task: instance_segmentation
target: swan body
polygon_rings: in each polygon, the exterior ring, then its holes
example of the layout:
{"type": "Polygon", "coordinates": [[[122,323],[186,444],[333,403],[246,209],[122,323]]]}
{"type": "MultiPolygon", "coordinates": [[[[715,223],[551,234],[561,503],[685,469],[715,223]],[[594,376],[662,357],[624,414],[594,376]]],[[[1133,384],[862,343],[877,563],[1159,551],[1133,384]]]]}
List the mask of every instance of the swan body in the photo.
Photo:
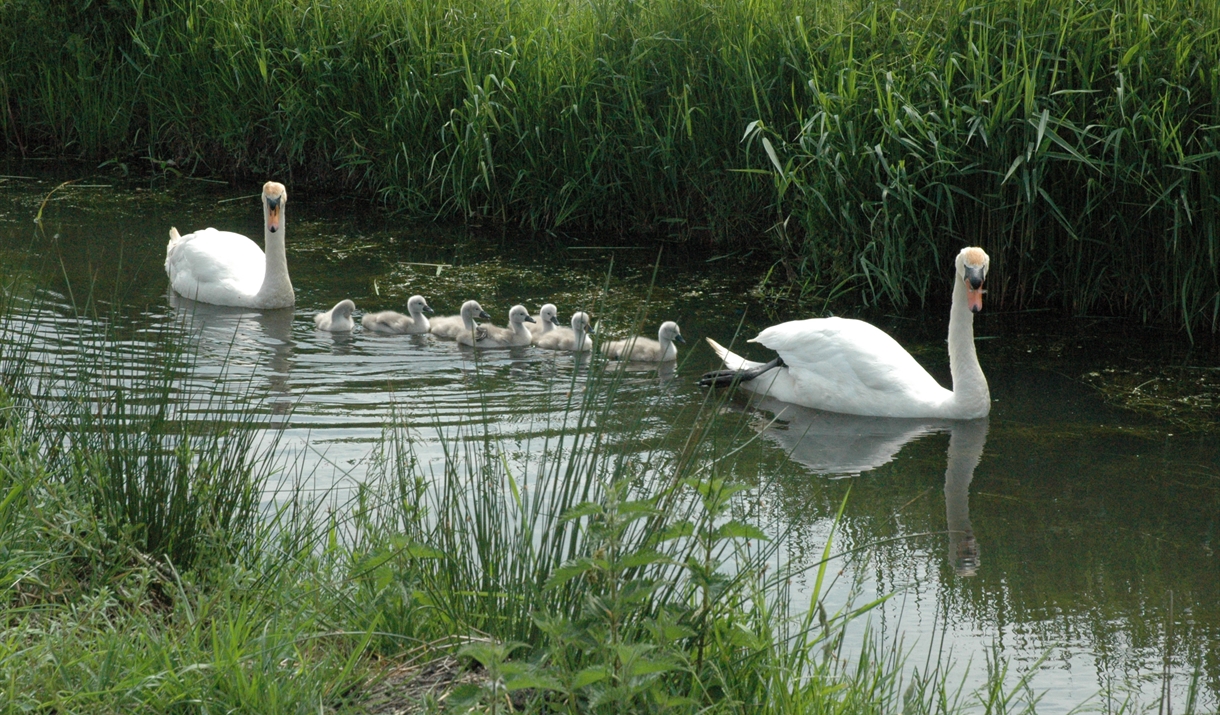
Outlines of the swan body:
{"type": "Polygon", "coordinates": [[[363,315],[361,321],[363,327],[367,330],[383,333],[394,334],[419,334],[429,332],[432,326],[426,314],[434,312],[421,295],[414,295],[407,302],[408,315],[392,311],[384,311],[363,315]]]}
{"type": "Polygon", "coordinates": [[[534,317],[534,322],[528,323],[525,327],[535,336],[548,333],[560,326],[557,307],[553,304],[548,303],[541,307],[538,315],[534,317]]]}
{"type": "Polygon", "coordinates": [[[675,361],[677,357],[677,349],[674,343],[686,343],[680,332],[679,327],[674,321],[666,321],[660,326],[657,341],[637,336],[608,343],[601,350],[608,358],[623,361],[652,362],[666,362],[675,361]]]}
{"type": "Polygon", "coordinates": [[[592,342],[588,334],[590,330],[590,318],[585,312],[575,312],[571,320],[571,327],[559,327],[547,332],[533,335],[534,345],[543,349],[582,352],[592,350],[592,342]]]}
{"type": "Polygon", "coordinates": [[[841,413],[881,417],[976,419],[989,414],[990,400],[987,382],[978,362],[973,339],[973,313],[982,309],[982,286],[990,262],[983,249],[972,247],[961,250],[957,258],[948,339],[953,390],[946,390],[888,334],[864,321],[836,318],[799,320],[768,327],[752,340],[779,353],[779,358],[769,363],[750,362],[708,338],[708,342],[728,369],[704,375],[699,384],[722,386],[738,381],[743,389],[807,407],[841,413]]]}
{"type": "Polygon", "coordinates": [[[478,302],[474,300],[468,300],[462,305],[459,315],[438,317],[430,321],[432,334],[438,337],[448,339],[456,339],[463,334],[471,334],[479,327],[475,318],[486,320],[492,317],[483,310],[478,302]]]}
{"type": "Polygon", "coordinates": [[[516,305],[509,310],[509,327],[505,328],[492,325],[484,325],[471,332],[464,332],[457,336],[458,343],[481,349],[498,349],[525,346],[531,345],[533,337],[525,327],[525,323],[534,321],[524,306],[516,305]]]}
{"type": "Polygon", "coordinates": [[[295,305],[295,295],[288,272],[284,242],[286,190],[282,183],[268,182],[263,186],[264,232],[265,253],[251,239],[236,233],[207,228],[183,236],[171,226],[166,253],[165,268],[173,290],[187,298],[208,304],[261,309],[283,308],[295,305]]]}
{"type": "Polygon", "coordinates": [[[317,329],[333,332],[349,332],[355,327],[351,316],[355,309],[354,302],[349,299],[345,299],[336,304],[330,311],[316,314],[313,318],[317,329]]]}

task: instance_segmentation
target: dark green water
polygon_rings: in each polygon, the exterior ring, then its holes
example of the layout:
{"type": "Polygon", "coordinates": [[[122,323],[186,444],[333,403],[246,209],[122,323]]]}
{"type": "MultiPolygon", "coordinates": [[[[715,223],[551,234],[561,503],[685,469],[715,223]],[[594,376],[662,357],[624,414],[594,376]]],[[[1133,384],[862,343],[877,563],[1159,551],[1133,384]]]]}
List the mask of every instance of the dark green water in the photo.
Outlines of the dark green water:
{"type": "MultiPolygon", "coordinates": [[[[1202,709],[1214,712],[1220,699],[1220,559],[1214,551],[1220,500],[1214,357],[1163,334],[1113,321],[1066,320],[1046,314],[1014,316],[990,309],[977,319],[978,349],[995,401],[990,419],[977,424],[847,418],[769,403],[747,414],[763,436],[744,449],[768,529],[795,534],[791,559],[814,560],[841,499],[849,492],[841,548],[871,546],[847,564],[827,605],[878,594],[898,594],[870,616],[870,630],[910,651],[908,668],[952,657],[969,687],[984,681],[987,658],[996,653],[1011,664],[1010,683],[1027,674],[1044,712],[1061,712],[1090,698],[1123,700],[1131,688],[1140,703],[1156,709],[1165,665],[1169,595],[1173,593],[1172,691],[1179,706],[1195,674],[1202,709]]],[[[31,360],[64,377],[81,368],[130,377],[165,367],[168,346],[188,336],[198,355],[175,362],[180,411],[202,410],[201,392],[233,408],[267,412],[315,489],[341,493],[360,479],[388,421],[398,418],[413,427],[421,460],[439,464],[444,454],[429,435],[457,433],[482,420],[494,425],[512,459],[528,471],[543,438],[563,428],[568,392],[580,386],[586,366],[571,357],[525,348],[480,355],[431,337],[317,333],[311,317],[348,297],[362,310],[404,309],[407,297],[421,292],[441,314],[455,313],[462,300],[476,297],[501,325],[511,304],[557,303],[564,321],[576,307],[591,309],[606,334],[626,329],[647,302],[649,334],[661,320],[677,320],[689,342],[674,370],[632,372],[618,395],[626,415],[646,411],[658,441],[705,399],[694,378],[717,364],[702,335],[728,342],[741,322],[743,339],[771,321],[753,290],[763,269],[752,256],[719,258],[669,246],[654,272],[655,250],[604,250],[595,239],[472,235],[388,218],[358,204],[323,204],[289,192],[287,242],[297,308],[261,313],[190,304],[169,294],[162,264],[169,225],[188,231],[210,225],[258,237],[262,221],[255,192],[187,180],[128,182],[76,168],[36,168],[8,166],[0,183],[0,270],[25,273],[30,286],[3,335],[31,339],[31,360]],[[62,180],[82,178],[47,201],[41,228],[32,222],[47,193],[62,180]]],[[[943,382],[949,379],[943,341],[948,308],[934,307],[919,315],[877,317],[943,382]]],[[[746,404],[736,401],[726,412],[737,417],[746,404]]]]}

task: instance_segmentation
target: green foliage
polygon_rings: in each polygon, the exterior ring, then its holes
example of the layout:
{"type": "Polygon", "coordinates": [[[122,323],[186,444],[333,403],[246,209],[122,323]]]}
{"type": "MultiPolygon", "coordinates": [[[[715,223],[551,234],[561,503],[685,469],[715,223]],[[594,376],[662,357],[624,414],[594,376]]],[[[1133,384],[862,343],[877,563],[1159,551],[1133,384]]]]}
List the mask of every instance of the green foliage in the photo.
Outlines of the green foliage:
{"type": "Polygon", "coordinates": [[[125,164],[136,159],[160,170],[243,176],[293,175],[321,186],[361,191],[411,215],[488,221],[544,230],[635,232],[690,240],[756,245],[764,231],[777,262],[763,289],[808,309],[844,302],[901,306],[941,296],[948,259],[963,244],[980,244],[992,254],[991,300],[1002,306],[1052,305],[1074,313],[1105,311],[1215,331],[1220,325],[1216,130],[1220,123],[1220,12],[1210,0],[1004,0],[993,2],[759,0],[745,3],[675,0],[654,3],[527,0],[506,5],[476,0],[444,5],[411,1],[117,0],[57,5],[11,0],[0,7],[0,135],[10,152],[72,154],[125,164]]]}

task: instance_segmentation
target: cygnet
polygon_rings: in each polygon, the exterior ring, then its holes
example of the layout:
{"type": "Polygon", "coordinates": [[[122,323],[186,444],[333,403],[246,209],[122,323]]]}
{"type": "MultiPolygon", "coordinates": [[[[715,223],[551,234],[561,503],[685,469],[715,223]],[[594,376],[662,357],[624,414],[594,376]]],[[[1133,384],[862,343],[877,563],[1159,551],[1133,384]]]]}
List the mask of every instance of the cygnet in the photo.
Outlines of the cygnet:
{"type": "Polygon", "coordinates": [[[546,333],[534,335],[534,343],[538,348],[580,352],[592,350],[592,341],[589,337],[590,327],[590,318],[585,312],[575,312],[572,317],[570,328],[560,327],[546,333]]]}
{"type": "Polygon", "coordinates": [[[686,343],[680,332],[679,327],[674,321],[667,321],[661,324],[658,333],[658,340],[637,336],[608,343],[602,348],[602,352],[611,359],[623,361],[650,362],[667,362],[677,360],[677,350],[675,343],[686,343]]]}
{"type": "Polygon", "coordinates": [[[505,328],[492,325],[482,325],[473,333],[463,333],[457,337],[458,343],[482,349],[488,349],[507,348],[530,345],[533,337],[525,327],[525,323],[535,322],[523,305],[514,305],[509,312],[509,327],[505,328]]]}
{"type": "Polygon", "coordinates": [[[345,299],[338,303],[328,312],[315,314],[314,319],[317,329],[333,332],[350,332],[354,326],[352,315],[355,309],[354,301],[345,299]]]}
{"type": "Polygon", "coordinates": [[[555,328],[560,326],[557,307],[553,304],[548,303],[542,306],[538,315],[534,317],[534,322],[527,324],[526,327],[535,337],[539,335],[549,333],[555,328]]]}
{"type": "Polygon", "coordinates": [[[435,312],[421,295],[414,295],[407,302],[408,315],[392,311],[383,311],[375,313],[367,313],[362,316],[361,323],[366,330],[391,334],[417,334],[429,332],[431,325],[426,313],[431,314],[435,312]]]}
{"type": "Polygon", "coordinates": [[[440,338],[451,339],[456,339],[463,334],[469,335],[477,329],[478,325],[475,321],[476,318],[484,320],[491,319],[490,315],[483,310],[478,302],[474,300],[468,300],[463,304],[459,315],[438,317],[430,321],[432,334],[440,338]]]}

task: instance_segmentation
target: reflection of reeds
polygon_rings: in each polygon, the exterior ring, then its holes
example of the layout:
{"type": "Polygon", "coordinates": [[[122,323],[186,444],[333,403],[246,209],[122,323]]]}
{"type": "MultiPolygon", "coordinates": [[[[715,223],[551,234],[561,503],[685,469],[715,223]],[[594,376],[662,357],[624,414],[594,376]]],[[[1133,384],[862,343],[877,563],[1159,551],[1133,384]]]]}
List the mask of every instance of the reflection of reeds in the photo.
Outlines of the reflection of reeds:
{"type": "Polygon", "coordinates": [[[943,291],[944,258],[964,244],[981,244],[992,254],[992,297],[1007,305],[1048,304],[1076,312],[1109,311],[1215,330],[1220,315],[1216,137],[1220,20],[1214,3],[1173,0],[1009,0],[971,4],[851,0],[845,3],[763,2],[702,5],[683,0],[648,3],[527,0],[511,8],[478,0],[443,5],[385,0],[327,3],[251,0],[214,3],[174,0],[152,12],[142,5],[70,6],[47,13],[39,3],[6,3],[0,10],[0,43],[9,48],[0,76],[0,133],[9,144],[109,158],[142,154],[163,170],[299,168],[329,185],[357,186],[408,212],[553,229],[642,230],[657,234],[751,242],[770,225],[772,249],[783,259],[778,293],[818,306],[850,289],[871,304],[921,303],[943,291]]]}

